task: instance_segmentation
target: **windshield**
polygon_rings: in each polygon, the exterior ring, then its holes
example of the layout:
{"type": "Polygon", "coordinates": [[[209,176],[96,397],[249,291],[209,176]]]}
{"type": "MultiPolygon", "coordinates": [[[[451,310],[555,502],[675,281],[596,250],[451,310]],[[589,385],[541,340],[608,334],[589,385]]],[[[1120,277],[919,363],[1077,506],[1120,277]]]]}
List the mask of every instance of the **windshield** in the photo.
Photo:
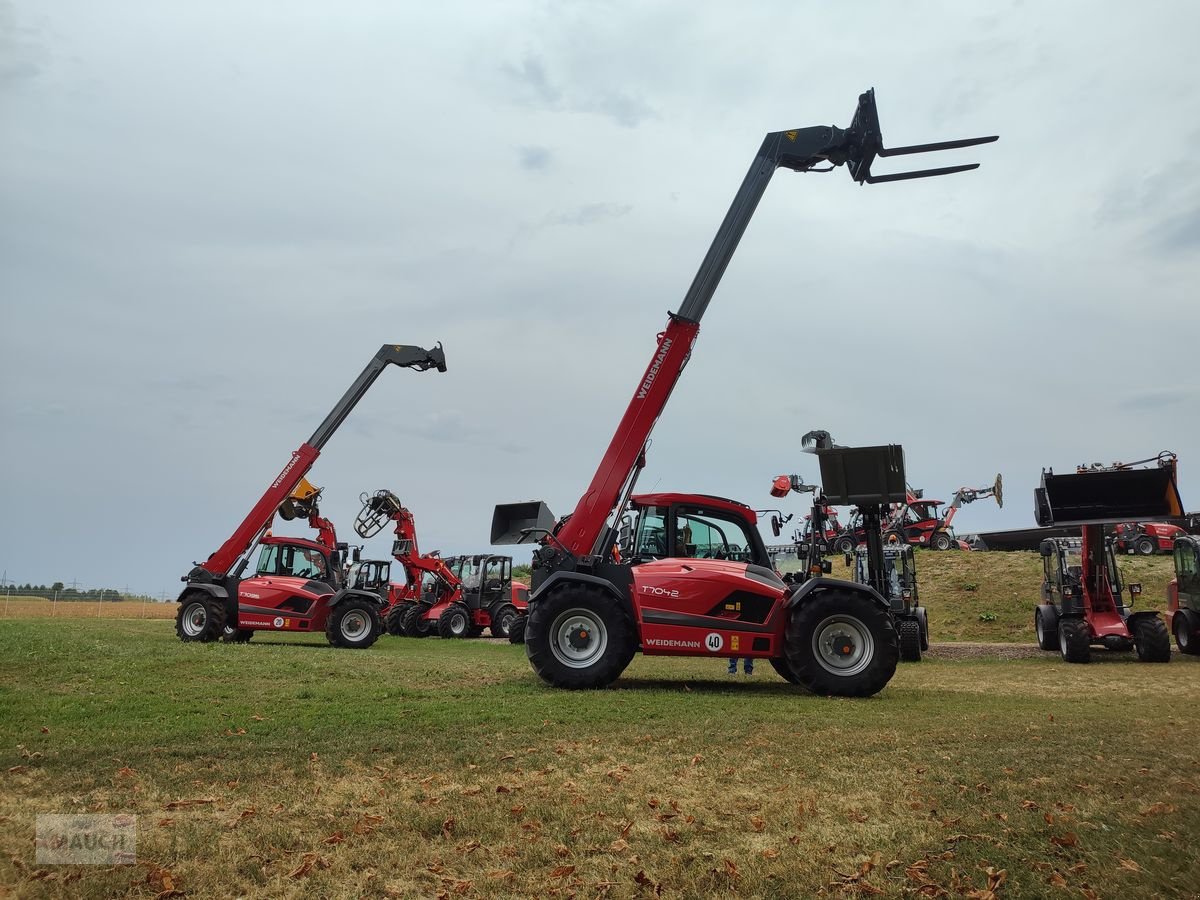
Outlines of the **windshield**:
{"type": "Polygon", "coordinates": [[[256,569],[256,574],[263,575],[298,577],[313,579],[324,579],[327,575],[327,566],[324,554],[316,549],[288,544],[267,544],[262,546],[256,569]]]}

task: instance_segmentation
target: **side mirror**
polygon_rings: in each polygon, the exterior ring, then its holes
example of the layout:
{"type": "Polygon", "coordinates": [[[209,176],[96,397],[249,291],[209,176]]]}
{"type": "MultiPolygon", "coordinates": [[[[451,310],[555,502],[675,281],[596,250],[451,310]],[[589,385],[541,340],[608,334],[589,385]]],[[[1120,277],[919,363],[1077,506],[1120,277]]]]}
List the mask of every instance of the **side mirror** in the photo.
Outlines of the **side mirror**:
{"type": "Polygon", "coordinates": [[[357,563],[361,561],[361,555],[362,547],[357,546],[353,548],[352,553],[353,562],[357,563]]]}
{"type": "Polygon", "coordinates": [[[1131,583],[1128,587],[1131,595],[1131,599],[1139,596],[1142,592],[1142,585],[1139,583],[1131,583]]]}
{"type": "Polygon", "coordinates": [[[851,567],[853,560],[852,553],[848,551],[844,553],[844,563],[846,567],[851,567]]]}
{"type": "Polygon", "coordinates": [[[772,532],[775,537],[779,537],[782,529],[782,521],[778,515],[772,515],[770,519],[772,532]]]}

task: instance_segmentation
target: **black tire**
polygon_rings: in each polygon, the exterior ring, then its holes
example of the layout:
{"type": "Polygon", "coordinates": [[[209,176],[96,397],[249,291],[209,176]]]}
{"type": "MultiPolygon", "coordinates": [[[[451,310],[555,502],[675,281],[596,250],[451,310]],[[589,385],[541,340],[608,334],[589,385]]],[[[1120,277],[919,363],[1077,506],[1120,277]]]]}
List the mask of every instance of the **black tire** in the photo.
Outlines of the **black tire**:
{"type": "Polygon", "coordinates": [[[222,641],[226,643],[245,643],[250,641],[255,631],[250,630],[233,628],[227,625],[223,630],[222,641]]]}
{"type": "Polygon", "coordinates": [[[528,619],[527,615],[518,615],[510,625],[508,638],[511,644],[524,644],[526,624],[528,619]]]}
{"type": "Polygon", "coordinates": [[[792,610],[787,625],[785,647],[788,664],[803,686],[816,694],[861,697],[873,695],[882,689],[894,675],[899,655],[898,639],[890,613],[862,594],[829,588],[819,592],[792,610]],[[839,647],[834,646],[834,640],[840,640],[839,647]]]}
{"type": "Polygon", "coordinates": [[[940,551],[946,551],[952,549],[955,545],[953,538],[947,532],[939,531],[932,536],[930,543],[932,549],[940,551]]]}
{"type": "Polygon", "coordinates": [[[1157,616],[1142,615],[1137,617],[1132,628],[1135,649],[1139,662],[1162,663],[1169,662],[1171,657],[1169,632],[1164,621],[1157,616]]]}
{"type": "Polygon", "coordinates": [[[509,639],[511,627],[517,616],[517,609],[510,603],[502,603],[493,607],[489,615],[491,623],[489,629],[492,636],[496,638],[509,639]]]}
{"type": "Polygon", "coordinates": [[[899,647],[899,656],[901,661],[910,662],[918,662],[922,660],[920,630],[920,624],[915,617],[898,619],[896,625],[899,647]]]}
{"type": "Polygon", "coordinates": [[[414,604],[414,610],[405,618],[408,625],[408,634],[413,637],[420,638],[425,638],[437,633],[437,622],[426,617],[429,607],[424,604],[414,604]]]}
{"type": "Polygon", "coordinates": [[[1074,617],[1060,619],[1058,623],[1059,649],[1062,659],[1069,663],[1090,663],[1090,628],[1084,619],[1074,617]]]}
{"type": "Polygon", "coordinates": [[[927,612],[924,607],[916,607],[915,614],[920,626],[920,645],[923,652],[929,651],[929,642],[928,619],[927,612]]]}
{"type": "Polygon", "coordinates": [[[553,591],[530,606],[525,628],[526,652],[532,666],[540,678],[554,686],[572,689],[597,688],[607,686],[617,679],[636,653],[637,643],[633,624],[615,599],[602,591],[575,584],[567,584],[553,591]]]}
{"type": "Polygon", "coordinates": [[[1054,651],[1060,649],[1059,636],[1059,621],[1057,612],[1053,606],[1044,603],[1035,610],[1034,626],[1039,648],[1044,651],[1054,651]]]}
{"type": "Polygon", "coordinates": [[[394,604],[387,612],[384,618],[384,629],[387,634],[397,636],[402,636],[405,634],[403,622],[404,616],[410,604],[394,604]]]}
{"type": "Polygon", "coordinates": [[[791,668],[785,656],[779,658],[770,658],[769,662],[776,672],[787,681],[796,685],[802,685],[799,679],[791,668]]]}
{"type": "Polygon", "coordinates": [[[1177,610],[1173,617],[1173,628],[1175,640],[1180,653],[1188,655],[1200,655],[1200,640],[1190,618],[1186,616],[1182,610],[1177,610]]]}
{"type": "Polygon", "coordinates": [[[468,636],[472,625],[470,611],[465,605],[458,603],[453,603],[442,612],[437,621],[436,629],[441,638],[463,638],[468,636]]]}
{"type": "Polygon", "coordinates": [[[180,600],[176,618],[176,632],[179,639],[185,642],[213,642],[223,637],[227,616],[224,600],[200,591],[194,591],[187,594],[180,600]]]}
{"type": "Polygon", "coordinates": [[[1140,536],[1134,543],[1134,550],[1139,555],[1149,556],[1154,554],[1157,548],[1154,540],[1147,536],[1140,536]]]}
{"type": "Polygon", "coordinates": [[[383,629],[382,623],[376,606],[367,600],[351,598],[339,603],[331,612],[326,622],[326,636],[330,644],[335,647],[349,649],[367,649],[377,640],[383,629]]]}
{"type": "Polygon", "coordinates": [[[838,537],[834,542],[833,547],[834,553],[838,555],[842,555],[853,552],[856,545],[854,539],[850,536],[844,535],[838,537]]]}

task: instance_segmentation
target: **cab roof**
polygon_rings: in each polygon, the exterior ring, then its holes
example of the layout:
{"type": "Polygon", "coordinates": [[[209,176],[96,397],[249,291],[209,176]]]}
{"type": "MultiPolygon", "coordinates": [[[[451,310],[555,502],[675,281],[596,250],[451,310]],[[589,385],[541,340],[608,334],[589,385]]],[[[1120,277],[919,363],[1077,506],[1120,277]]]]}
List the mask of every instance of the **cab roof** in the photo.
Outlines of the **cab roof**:
{"type": "Polygon", "coordinates": [[[636,494],[631,498],[634,505],[640,507],[677,504],[721,511],[733,514],[753,524],[757,524],[757,514],[748,506],[737,501],[712,495],[664,492],[660,493],[636,494]]]}

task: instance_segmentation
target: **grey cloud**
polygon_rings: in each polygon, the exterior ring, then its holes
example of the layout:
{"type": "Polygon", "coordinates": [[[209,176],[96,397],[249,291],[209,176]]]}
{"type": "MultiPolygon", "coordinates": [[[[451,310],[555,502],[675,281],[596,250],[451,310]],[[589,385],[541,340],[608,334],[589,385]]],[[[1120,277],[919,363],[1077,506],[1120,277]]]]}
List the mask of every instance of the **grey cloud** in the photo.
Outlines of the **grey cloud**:
{"type": "Polygon", "coordinates": [[[539,57],[527,55],[517,64],[507,63],[501,66],[501,70],[517,87],[519,91],[525,95],[525,100],[553,107],[558,103],[561,97],[561,91],[552,84],[544,63],[539,57]]]}
{"type": "Polygon", "coordinates": [[[551,151],[547,147],[537,146],[524,146],[518,148],[518,158],[521,168],[532,171],[544,171],[550,166],[552,157],[551,151]]]}
{"type": "Polygon", "coordinates": [[[508,63],[501,66],[502,72],[517,91],[515,101],[555,111],[570,111],[596,114],[612,120],[623,127],[633,128],[648,120],[659,118],[659,114],[645,101],[625,91],[614,89],[607,85],[601,88],[585,83],[570,84],[564,88],[554,83],[542,58],[529,54],[516,64],[508,63]]]}
{"type": "Polygon", "coordinates": [[[1200,399],[1200,389],[1189,387],[1144,391],[1126,395],[1116,400],[1117,406],[1123,410],[1153,412],[1183,405],[1193,409],[1200,399]]]}
{"type": "Polygon", "coordinates": [[[1171,217],[1153,226],[1148,230],[1147,239],[1153,249],[1168,255],[1183,254],[1192,254],[1200,250],[1200,204],[1187,211],[1171,217]]]}
{"type": "Polygon", "coordinates": [[[629,214],[634,206],[627,204],[601,203],[593,203],[582,206],[571,212],[553,215],[549,219],[550,224],[563,225],[587,226],[622,217],[629,214]]]}

